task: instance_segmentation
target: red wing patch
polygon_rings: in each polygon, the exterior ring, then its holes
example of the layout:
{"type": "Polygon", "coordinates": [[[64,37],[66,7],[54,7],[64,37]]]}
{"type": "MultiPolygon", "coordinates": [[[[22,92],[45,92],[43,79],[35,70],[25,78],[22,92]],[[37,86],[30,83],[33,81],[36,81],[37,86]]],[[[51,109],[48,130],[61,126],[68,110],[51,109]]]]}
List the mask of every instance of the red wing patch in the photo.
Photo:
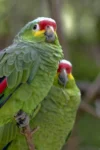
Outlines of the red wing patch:
{"type": "Polygon", "coordinates": [[[4,78],[0,83],[0,94],[2,94],[6,88],[7,86],[7,78],[4,78]]]}

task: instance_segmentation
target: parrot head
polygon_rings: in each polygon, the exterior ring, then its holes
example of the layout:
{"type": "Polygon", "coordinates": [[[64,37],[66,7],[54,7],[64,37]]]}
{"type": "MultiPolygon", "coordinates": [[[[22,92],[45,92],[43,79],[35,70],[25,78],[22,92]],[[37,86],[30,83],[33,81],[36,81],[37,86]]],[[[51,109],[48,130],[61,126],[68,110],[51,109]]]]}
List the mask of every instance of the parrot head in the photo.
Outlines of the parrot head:
{"type": "Polygon", "coordinates": [[[62,59],[59,63],[59,66],[57,72],[58,76],[58,80],[59,84],[63,85],[65,87],[68,81],[73,80],[74,80],[74,77],[72,75],[72,64],[68,61],[63,59],[63,61],[62,59]]]}
{"type": "Polygon", "coordinates": [[[50,18],[42,17],[40,17],[30,22],[23,27],[16,37],[21,39],[26,40],[30,42],[44,42],[55,43],[58,38],[57,37],[56,31],[57,27],[55,20],[54,20],[50,18]]]}

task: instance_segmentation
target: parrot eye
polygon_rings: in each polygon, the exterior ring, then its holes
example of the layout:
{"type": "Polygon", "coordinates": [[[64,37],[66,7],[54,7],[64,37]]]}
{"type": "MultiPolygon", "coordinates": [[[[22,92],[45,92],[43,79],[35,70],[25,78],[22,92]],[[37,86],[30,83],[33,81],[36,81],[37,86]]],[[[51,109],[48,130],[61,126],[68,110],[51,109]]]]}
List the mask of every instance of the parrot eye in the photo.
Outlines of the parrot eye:
{"type": "Polygon", "coordinates": [[[37,31],[40,30],[39,24],[35,24],[33,27],[33,30],[37,31]]]}

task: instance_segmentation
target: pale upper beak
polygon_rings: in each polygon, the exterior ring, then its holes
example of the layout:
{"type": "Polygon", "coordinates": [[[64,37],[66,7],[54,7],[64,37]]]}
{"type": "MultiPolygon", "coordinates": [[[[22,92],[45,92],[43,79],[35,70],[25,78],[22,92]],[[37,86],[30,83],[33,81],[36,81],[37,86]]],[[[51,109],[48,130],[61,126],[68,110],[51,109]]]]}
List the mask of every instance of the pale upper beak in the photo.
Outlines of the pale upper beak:
{"type": "Polygon", "coordinates": [[[58,77],[58,82],[65,87],[68,80],[68,76],[66,70],[64,69],[62,69],[58,77]]]}
{"type": "Polygon", "coordinates": [[[54,42],[56,37],[56,34],[52,26],[47,26],[45,30],[46,41],[49,42],[54,42]]]}

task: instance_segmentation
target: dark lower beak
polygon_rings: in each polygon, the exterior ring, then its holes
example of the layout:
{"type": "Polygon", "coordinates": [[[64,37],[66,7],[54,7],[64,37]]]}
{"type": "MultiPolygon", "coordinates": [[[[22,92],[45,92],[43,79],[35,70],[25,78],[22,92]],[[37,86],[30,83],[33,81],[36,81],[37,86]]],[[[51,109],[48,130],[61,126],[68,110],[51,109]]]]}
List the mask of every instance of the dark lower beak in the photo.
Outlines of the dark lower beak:
{"type": "Polygon", "coordinates": [[[47,26],[46,29],[45,34],[47,43],[48,42],[54,42],[56,37],[55,33],[52,27],[51,26],[47,26]]]}
{"type": "Polygon", "coordinates": [[[65,69],[62,69],[58,77],[58,82],[65,87],[68,80],[67,73],[65,69]]]}

